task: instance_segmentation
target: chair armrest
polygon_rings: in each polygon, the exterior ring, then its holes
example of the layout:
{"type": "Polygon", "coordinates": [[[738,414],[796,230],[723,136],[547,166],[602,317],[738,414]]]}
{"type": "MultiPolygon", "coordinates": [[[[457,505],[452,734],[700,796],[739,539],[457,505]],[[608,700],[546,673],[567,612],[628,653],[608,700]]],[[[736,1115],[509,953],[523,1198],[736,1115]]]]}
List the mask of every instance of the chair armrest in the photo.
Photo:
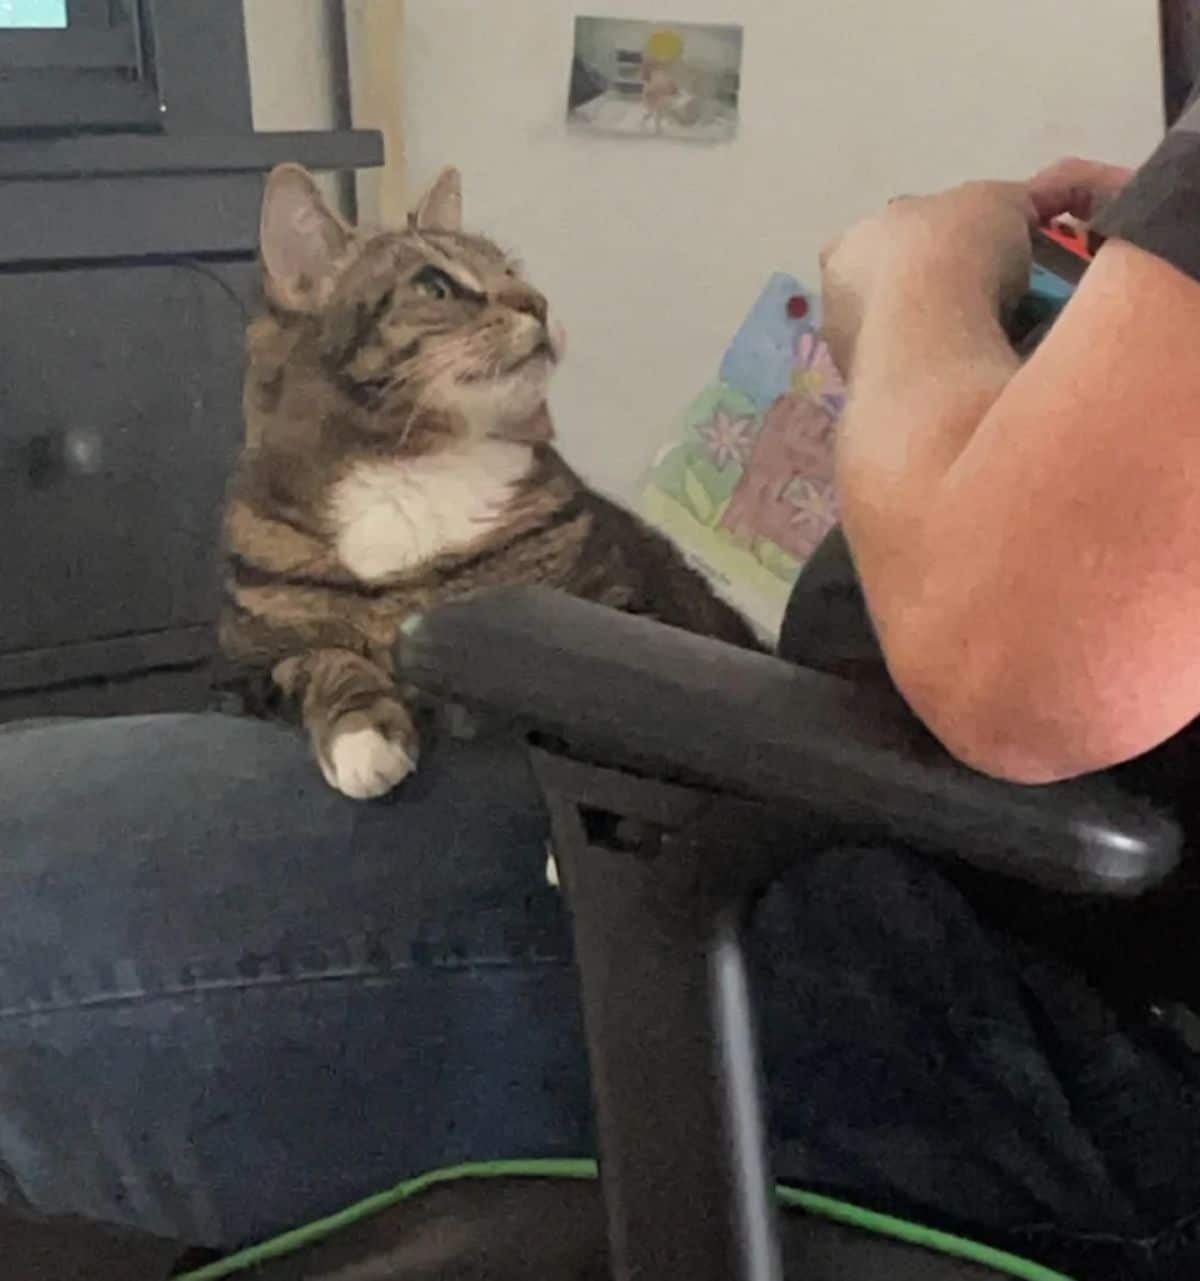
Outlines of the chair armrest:
{"type": "Polygon", "coordinates": [[[575,758],[686,783],[829,822],[846,835],[891,839],[1063,891],[1134,895],[1160,883],[1177,864],[1183,836],[1173,819],[1103,775],[1037,788],[1002,783],[977,774],[950,757],[890,690],[873,690],[544,589],[511,587],[450,604],[410,623],[396,650],[400,678],[434,694],[511,719],[522,731],[554,738],[575,758]]]}

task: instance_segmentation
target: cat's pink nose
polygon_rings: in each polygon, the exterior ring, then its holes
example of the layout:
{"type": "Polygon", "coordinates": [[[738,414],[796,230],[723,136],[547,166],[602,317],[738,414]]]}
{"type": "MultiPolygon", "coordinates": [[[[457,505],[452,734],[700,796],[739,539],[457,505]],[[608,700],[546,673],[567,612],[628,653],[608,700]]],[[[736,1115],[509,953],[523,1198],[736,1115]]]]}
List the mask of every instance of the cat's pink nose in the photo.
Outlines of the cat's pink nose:
{"type": "Polygon", "coordinates": [[[548,326],[548,335],[551,348],[556,360],[561,361],[566,354],[567,338],[566,331],[562,324],[555,320],[550,322],[548,326]]]}
{"type": "Polygon", "coordinates": [[[546,300],[535,290],[523,284],[514,282],[499,292],[497,299],[500,304],[514,311],[532,316],[544,323],[547,313],[546,300]]]}

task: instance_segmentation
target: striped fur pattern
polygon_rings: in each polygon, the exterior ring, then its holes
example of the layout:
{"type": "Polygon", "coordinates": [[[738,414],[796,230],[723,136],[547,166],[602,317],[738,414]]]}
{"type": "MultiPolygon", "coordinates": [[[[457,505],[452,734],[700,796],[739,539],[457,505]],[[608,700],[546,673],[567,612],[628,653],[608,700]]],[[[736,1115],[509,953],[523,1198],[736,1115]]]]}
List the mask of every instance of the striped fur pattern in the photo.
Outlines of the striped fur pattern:
{"type": "Polygon", "coordinates": [[[659,535],[585,486],[553,448],[546,384],[562,353],[562,337],[542,297],[498,246],[461,228],[461,185],[456,171],[446,170],[400,231],[369,233],[349,228],[328,209],[307,172],[289,165],[271,174],[264,199],[261,235],[266,313],[251,326],[244,400],[247,433],[226,511],[226,602],[221,625],[221,650],[259,711],[293,713],[303,720],[325,779],[348,796],[367,799],[388,792],[416,766],[419,736],[410,704],[396,682],[390,651],[402,623],[414,613],[493,585],[542,584],[746,646],[756,645],[750,630],[659,535]]]}

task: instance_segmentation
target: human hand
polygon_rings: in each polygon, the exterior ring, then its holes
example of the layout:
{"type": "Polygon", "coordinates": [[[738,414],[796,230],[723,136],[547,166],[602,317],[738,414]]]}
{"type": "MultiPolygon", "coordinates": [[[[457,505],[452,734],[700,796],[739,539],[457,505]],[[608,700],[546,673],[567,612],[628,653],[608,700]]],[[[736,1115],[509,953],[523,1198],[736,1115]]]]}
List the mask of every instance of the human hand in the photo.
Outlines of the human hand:
{"type": "Polygon", "coordinates": [[[1068,214],[1084,222],[1092,220],[1128,183],[1135,171],[1127,167],[1101,163],[1069,156],[1041,170],[1030,182],[1029,191],[1040,222],[1045,223],[1068,214]]]}
{"type": "Polygon", "coordinates": [[[918,301],[922,293],[936,290],[945,299],[977,301],[999,312],[1019,299],[1027,287],[1031,260],[1030,228],[1037,218],[1026,184],[1006,182],[972,182],[933,196],[895,199],[881,212],[861,222],[830,244],[821,254],[824,337],[841,372],[849,374],[862,325],[873,302],[882,293],[899,288],[907,301],[918,301]]]}

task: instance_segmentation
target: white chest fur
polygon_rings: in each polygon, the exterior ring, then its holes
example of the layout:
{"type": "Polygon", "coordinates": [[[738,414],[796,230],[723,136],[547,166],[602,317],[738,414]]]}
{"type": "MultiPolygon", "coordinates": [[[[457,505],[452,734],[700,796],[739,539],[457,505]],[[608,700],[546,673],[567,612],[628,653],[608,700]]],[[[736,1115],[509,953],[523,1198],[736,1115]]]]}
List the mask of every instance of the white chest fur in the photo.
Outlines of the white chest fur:
{"type": "Polygon", "coordinates": [[[501,524],[516,485],[530,471],[533,451],[527,446],[487,439],[411,461],[361,464],[338,484],[331,499],[338,557],[355,576],[368,583],[413,570],[437,556],[465,549],[501,524]]]}

